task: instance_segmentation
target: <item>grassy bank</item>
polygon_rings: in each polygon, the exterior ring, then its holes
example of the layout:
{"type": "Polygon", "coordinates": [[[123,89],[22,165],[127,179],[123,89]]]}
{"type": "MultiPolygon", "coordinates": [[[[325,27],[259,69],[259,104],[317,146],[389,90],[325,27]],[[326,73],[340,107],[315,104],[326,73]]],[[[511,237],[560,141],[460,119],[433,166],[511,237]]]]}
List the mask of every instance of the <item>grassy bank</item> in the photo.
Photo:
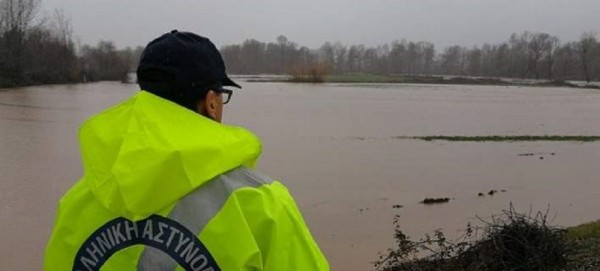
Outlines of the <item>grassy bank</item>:
{"type": "Polygon", "coordinates": [[[567,229],[567,244],[568,248],[567,253],[567,259],[572,270],[578,269],[579,270],[600,270],[600,219],[599,221],[584,224],[567,229]]]}
{"type": "Polygon", "coordinates": [[[543,270],[600,270],[600,221],[585,224],[565,229],[549,225],[548,213],[518,213],[512,207],[499,216],[493,216],[491,220],[481,220],[482,226],[474,227],[469,224],[464,231],[464,235],[456,241],[448,240],[441,229],[416,241],[404,234],[400,229],[397,216],[394,222],[395,228],[394,238],[396,245],[394,249],[389,249],[384,253],[380,254],[380,259],[373,263],[378,270],[393,271],[460,271],[543,270]]]}
{"type": "Polygon", "coordinates": [[[568,135],[570,136],[558,135],[543,135],[539,136],[533,135],[511,136],[492,135],[488,136],[427,136],[405,137],[400,136],[393,138],[400,139],[416,139],[428,141],[443,141],[466,142],[506,142],[529,141],[561,141],[584,142],[589,142],[600,141],[600,136],[568,135]]]}

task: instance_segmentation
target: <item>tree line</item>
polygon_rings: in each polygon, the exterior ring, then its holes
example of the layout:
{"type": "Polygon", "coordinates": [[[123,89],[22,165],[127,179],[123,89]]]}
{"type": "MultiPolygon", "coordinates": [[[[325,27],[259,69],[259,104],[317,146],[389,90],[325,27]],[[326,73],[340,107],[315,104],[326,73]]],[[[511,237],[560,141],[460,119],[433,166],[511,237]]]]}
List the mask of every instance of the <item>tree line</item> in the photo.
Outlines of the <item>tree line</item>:
{"type": "Polygon", "coordinates": [[[136,66],[142,47],[118,50],[111,41],[101,41],[96,46],[82,45],[76,45],[73,38],[73,32],[70,20],[62,11],[56,11],[50,15],[40,15],[40,0],[0,0],[0,87],[20,86],[25,85],[67,83],[106,80],[124,80],[129,72],[136,66]]]}
{"type": "Polygon", "coordinates": [[[600,80],[600,44],[593,32],[582,33],[580,40],[562,43],[557,36],[546,33],[535,33],[527,31],[519,34],[512,34],[507,41],[497,44],[487,44],[472,47],[458,46],[449,46],[438,52],[433,43],[422,41],[416,42],[403,40],[372,47],[361,45],[345,45],[339,42],[326,42],[318,49],[310,49],[288,40],[285,36],[278,36],[276,41],[267,43],[249,39],[241,44],[224,46],[221,50],[227,64],[230,73],[241,74],[290,74],[298,70],[307,71],[316,66],[326,66],[329,73],[338,74],[427,75],[446,75],[557,80],[600,80]]]}
{"type": "MultiPolygon", "coordinates": [[[[547,33],[524,32],[513,34],[504,42],[471,47],[459,46],[449,46],[438,51],[432,42],[400,40],[378,46],[346,45],[339,42],[326,42],[318,48],[312,49],[289,40],[283,35],[277,37],[274,42],[263,42],[250,38],[241,44],[222,46],[221,51],[231,74],[294,74],[301,73],[318,77],[323,73],[342,74],[417,75],[446,75],[559,80],[600,80],[600,44],[594,32],[583,33],[578,41],[562,42],[555,36],[547,33]]],[[[143,47],[119,49],[110,41],[101,41],[95,47],[74,42],[72,26],[69,17],[59,10],[50,15],[40,15],[40,0],[0,0],[0,87],[42,84],[84,82],[106,80],[126,80],[127,75],[136,68],[143,47]]]]}

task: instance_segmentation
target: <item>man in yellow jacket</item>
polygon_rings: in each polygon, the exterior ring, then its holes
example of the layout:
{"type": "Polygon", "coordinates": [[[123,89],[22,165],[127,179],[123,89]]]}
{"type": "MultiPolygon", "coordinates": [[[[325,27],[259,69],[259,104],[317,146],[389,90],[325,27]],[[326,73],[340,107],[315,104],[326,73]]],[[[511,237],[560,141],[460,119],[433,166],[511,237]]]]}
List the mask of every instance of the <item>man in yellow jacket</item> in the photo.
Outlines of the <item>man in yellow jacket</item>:
{"type": "Polygon", "coordinates": [[[91,118],[82,125],[79,136],[84,165],[84,176],[60,200],[54,229],[46,249],[44,270],[199,270],[206,271],[229,270],[329,270],[328,263],[313,239],[293,199],[282,184],[252,170],[261,152],[260,140],[248,130],[221,124],[222,106],[228,102],[233,92],[223,86],[240,87],[227,77],[222,57],[210,40],[192,33],[173,30],[149,43],[143,53],[137,73],[142,90],[131,98],[91,118]]]}

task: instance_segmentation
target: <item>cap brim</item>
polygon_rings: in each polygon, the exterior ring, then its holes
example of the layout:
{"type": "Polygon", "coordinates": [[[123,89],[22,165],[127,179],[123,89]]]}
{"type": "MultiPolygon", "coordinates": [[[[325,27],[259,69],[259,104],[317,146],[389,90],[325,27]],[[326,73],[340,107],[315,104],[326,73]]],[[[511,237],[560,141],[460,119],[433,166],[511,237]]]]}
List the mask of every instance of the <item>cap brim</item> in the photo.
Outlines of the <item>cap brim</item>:
{"type": "Polygon", "coordinates": [[[231,78],[225,77],[222,82],[222,85],[225,86],[229,86],[236,87],[240,89],[242,88],[241,86],[230,79],[231,78]]]}

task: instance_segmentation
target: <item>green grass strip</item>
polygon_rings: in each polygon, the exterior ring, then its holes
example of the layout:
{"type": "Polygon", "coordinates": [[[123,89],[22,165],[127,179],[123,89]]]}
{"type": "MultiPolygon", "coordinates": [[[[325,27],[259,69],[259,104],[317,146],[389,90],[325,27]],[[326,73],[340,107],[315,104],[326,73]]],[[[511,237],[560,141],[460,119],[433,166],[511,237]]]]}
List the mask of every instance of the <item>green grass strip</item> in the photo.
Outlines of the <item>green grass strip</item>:
{"type": "Polygon", "coordinates": [[[509,136],[504,136],[494,135],[492,136],[428,136],[406,137],[395,137],[400,139],[403,138],[418,139],[428,141],[435,141],[439,140],[446,141],[469,142],[505,142],[528,141],[562,141],[585,142],[589,142],[600,141],[600,136],[589,136],[575,135],[571,136],[551,135],[533,136],[535,135],[509,136]]]}
{"type": "Polygon", "coordinates": [[[597,221],[588,223],[569,228],[567,230],[568,237],[574,239],[580,239],[599,238],[600,240],[600,220],[597,221]]]}

